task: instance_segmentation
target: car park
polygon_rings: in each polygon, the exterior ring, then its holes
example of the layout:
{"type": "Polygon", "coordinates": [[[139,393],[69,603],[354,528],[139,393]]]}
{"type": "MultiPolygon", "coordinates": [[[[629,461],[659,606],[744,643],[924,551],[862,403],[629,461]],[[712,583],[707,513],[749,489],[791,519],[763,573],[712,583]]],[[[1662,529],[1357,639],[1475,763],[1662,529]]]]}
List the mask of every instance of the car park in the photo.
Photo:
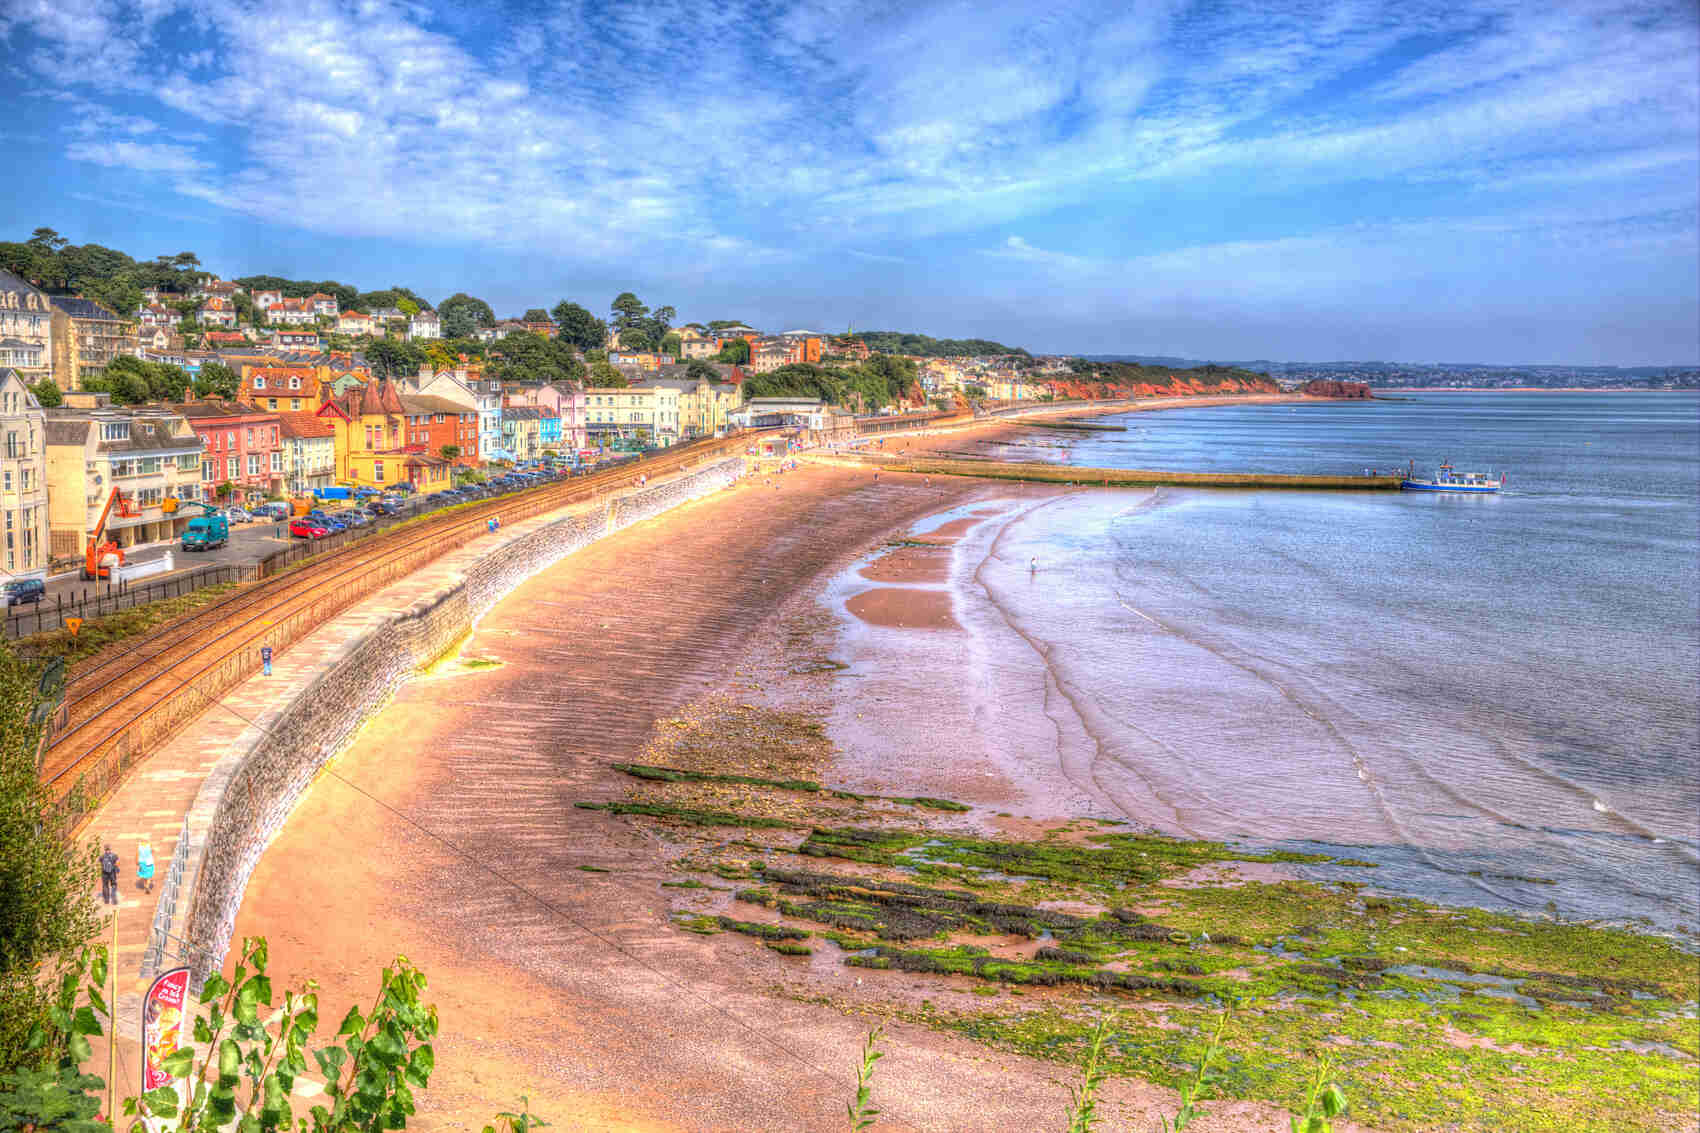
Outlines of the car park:
{"type": "Polygon", "coordinates": [[[322,538],[330,534],[330,529],[311,516],[302,516],[291,521],[289,525],[290,537],[315,539],[322,538]]]}
{"type": "Polygon", "coordinates": [[[15,605],[38,603],[45,597],[45,583],[40,579],[28,578],[7,580],[0,589],[4,597],[4,605],[8,608],[15,605]]]}

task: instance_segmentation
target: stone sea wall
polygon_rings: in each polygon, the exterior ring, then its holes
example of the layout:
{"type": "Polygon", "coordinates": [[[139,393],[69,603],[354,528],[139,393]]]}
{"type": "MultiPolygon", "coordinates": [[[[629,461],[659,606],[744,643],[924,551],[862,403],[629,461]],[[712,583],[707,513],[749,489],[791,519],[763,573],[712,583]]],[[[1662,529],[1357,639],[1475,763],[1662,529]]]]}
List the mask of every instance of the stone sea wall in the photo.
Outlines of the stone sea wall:
{"type": "Polygon", "coordinates": [[[181,941],[165,950],[192,968],[196,983],[223,963],[248,880],[264,851],[320,771],[409,677],[445,655],[472,630],[479,618],[526,579],[594,541],[736,482],[744,470],[743,460],[735,458],[615,498],[599,509],[536,525],[522,524],[507,540],[481,556],[436,591],[347,642],[286,706],[255,721],[206,779],[190,815],[190,845],[179,906],[187,911],[181,941]]]}

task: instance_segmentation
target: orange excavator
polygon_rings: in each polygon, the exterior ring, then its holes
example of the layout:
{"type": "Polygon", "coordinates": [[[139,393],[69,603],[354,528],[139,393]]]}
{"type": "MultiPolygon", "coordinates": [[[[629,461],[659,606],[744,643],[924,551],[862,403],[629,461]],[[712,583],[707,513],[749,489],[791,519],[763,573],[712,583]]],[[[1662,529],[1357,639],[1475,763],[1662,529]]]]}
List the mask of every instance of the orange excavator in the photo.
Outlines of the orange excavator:
{"type": "Polygon", "coordinates": [[[140,514],[121,489],[114,487],[86,546],[82,578],[86,580],[111,577],[112,566],[122,566],[125,560],[123,550],[115,541],[104,539],[107,520],[116,505],[119,516],[133,516],[140,514]]]}

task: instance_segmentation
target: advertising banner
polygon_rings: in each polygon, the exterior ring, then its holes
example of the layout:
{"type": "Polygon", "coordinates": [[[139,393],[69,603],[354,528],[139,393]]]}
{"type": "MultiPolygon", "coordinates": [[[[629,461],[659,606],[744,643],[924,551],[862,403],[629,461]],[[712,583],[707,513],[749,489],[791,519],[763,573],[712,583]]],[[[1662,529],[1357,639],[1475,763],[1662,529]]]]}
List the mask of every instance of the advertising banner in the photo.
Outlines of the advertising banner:
{"type": "Polygon", "coordinates": [[[150,1091],[171,1083],[174,1079],[164,1068],[164,1060],[182,1045],[185,1008],[190,972],[186,966],[162,973],[152,982],[143,1001],[142,1012],[143,1070],[143,1092],[150,1091]]]}

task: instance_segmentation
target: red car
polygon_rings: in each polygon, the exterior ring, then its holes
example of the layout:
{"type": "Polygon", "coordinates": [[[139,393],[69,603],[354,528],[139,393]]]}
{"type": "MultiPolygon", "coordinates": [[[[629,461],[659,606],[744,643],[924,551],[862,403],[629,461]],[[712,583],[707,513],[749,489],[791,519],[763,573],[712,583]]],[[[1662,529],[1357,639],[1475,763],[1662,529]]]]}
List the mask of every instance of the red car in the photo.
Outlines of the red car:
{"type": "Polygon", "coordinates": [[[289,532],[292,537],[315,539],[324,537],[330,533],[328,528],[307,517],[300,517],[291,521],[289,525],[289,532]]]}

